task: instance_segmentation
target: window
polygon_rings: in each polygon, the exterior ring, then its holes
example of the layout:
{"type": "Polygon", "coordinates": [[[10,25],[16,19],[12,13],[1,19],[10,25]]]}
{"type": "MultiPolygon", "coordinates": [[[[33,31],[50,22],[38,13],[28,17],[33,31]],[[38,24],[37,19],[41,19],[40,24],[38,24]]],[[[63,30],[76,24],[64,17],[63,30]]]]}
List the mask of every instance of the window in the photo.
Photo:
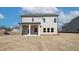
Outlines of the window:
{"type": "Polygon", "coordinates": [[[35,27],[34,32],[37,32],[37,28],[36,29],[35,27]]]}
{"type": "Polygon", "coordinates": [[[46,32],[46,28],[43,28],[43,32],[46,32]]]}
{"type": "Polygon", "coordinates": [[[34,22],[34,18],[32,18],[32,22],[34,22]]]}
{"type": "Polygon", "coordinates": [[[79,31],[79,29],[76,30],[79,31]]]}
{"type": "Polygon", "coordinates": [[[50,32],[50,28],[47,28],[47,32],[50,32]]]}
{"type": "Polygon", "coordinates": [[[45,18],[43,18],[43,22],[45,23],[45,18]]]}
{"type": "Polygon", "coordinates": [[[54,18],[54,22],[56,23],[56,18],[54,18]]]}
{"type": "Polygon", "coordinates": [[[53,32],[53,28],[51,28],[51,32],[53,32]]]}

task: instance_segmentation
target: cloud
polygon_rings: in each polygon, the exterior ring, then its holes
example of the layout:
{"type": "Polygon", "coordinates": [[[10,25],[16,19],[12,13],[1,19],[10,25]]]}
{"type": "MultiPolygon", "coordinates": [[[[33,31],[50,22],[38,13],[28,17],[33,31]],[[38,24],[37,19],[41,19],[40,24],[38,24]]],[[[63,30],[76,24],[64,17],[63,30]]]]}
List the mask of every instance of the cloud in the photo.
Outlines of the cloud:
{"type": "Polygon", "coordinates": [[[74,18],[78,16],[79,16],[79,11],[71,11],[68,13],[64,13],[64,11],[62,11],[59,9],[55,7],[25,7],[21,8],[22,10],[22,14],[31,13],[58,13],[59,14],[58,21],[58,27],[62,27],[64,24],[69,22],[74,18]]]}
{"type": "Polygon", "coordinates": [[[0,19],[3,19],[4,17],[4,15],[0,13],[0,19]]]}
{"type": "Polygon", "coordinates": [[[58,22],[58,28],[61,28],[64,24],[69,22],[70,21],[69,17],[70,19],[69,14],[65,14],[62,10],[60,13],[59,11],[58,22]]]}
{"type": "Polygon", "coordinates": [[[70,13],[70,17],[73,18],[79,16],[79,11],[71,11],[70,13]]]}
{"type": "Polygon", "coordinates": [[[66,23],[68,23],[74,18],[78,16],[79,16],[79,11],[70,11],[70,13],[67,13],[67,14],[61,11],[62,12],[59,12],[58,22],[58,26],[61,27],[66,23]]]}
{"type": "Polygon", "coordinates": [[[57,13],[58,12],[58,8],[54,7],[23,7],[22,9],[23,13],[57,13]]]}

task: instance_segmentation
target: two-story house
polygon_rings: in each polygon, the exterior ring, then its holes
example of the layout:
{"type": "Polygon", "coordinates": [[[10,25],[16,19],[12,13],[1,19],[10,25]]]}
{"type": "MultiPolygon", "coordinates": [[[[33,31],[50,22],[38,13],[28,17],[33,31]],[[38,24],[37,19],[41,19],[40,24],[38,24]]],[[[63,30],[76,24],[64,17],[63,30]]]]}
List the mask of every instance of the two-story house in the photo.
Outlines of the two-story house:
{"type": "Polygon", "coordinates": [[[21,15],[21,23],[19,23],[20,25],[20,33],[21,35],[34,36],[35,35],[40,36],[42,34],[57,34],[57,20],[58,14],[52,13],[37,13],[33,14],[29,14],[21,15]]]}

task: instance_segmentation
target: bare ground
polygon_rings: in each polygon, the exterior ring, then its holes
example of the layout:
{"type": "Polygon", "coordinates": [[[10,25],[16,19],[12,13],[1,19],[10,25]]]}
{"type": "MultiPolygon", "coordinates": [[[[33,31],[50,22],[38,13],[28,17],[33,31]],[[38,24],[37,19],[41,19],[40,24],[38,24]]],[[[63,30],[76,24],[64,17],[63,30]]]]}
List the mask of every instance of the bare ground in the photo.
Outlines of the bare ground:
{"type": "Polygon", "coordinates": [[[57,35],[47,35],[35,36],[29,37],[25,36],[13,35],[6,35],[0,36],[0,51],[79,51],[79,32],[78,34],[66,33],[61,33],[57,35]]]}

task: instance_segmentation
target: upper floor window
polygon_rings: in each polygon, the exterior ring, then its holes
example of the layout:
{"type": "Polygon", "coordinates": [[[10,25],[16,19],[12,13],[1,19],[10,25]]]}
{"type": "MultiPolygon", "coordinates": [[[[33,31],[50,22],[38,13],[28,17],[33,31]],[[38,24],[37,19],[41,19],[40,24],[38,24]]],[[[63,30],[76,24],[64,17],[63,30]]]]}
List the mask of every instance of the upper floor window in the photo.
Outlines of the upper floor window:
{"type": "Polygon", "coordinates": [[[43,22],[45,23],[45,18],[43,18],[43,22]]]}
{"type": "Polygon", "coordinates": [[[56,23],[56,18],[54,18],[54,22],[56,23]]]}
{"type": "Polygon", "coordinates": [[[34,22],[34,18],[32,18],[32,22],[34,22]]]}

